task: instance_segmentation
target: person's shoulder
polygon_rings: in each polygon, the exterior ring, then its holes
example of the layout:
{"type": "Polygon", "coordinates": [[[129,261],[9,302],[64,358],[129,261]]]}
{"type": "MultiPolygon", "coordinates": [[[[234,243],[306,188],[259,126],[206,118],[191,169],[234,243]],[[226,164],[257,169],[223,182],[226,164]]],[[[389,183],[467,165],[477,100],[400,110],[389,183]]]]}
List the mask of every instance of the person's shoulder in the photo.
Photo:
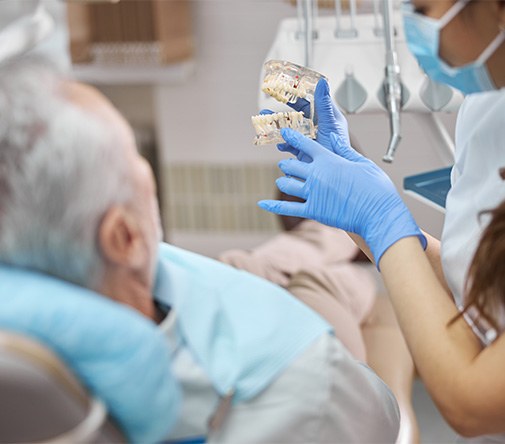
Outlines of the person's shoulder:
{"type": "Polygon", "coordinates": [[[498,107],[505,107],[505,88],[501,88],[501,89],[493,91],[488,91],[479,93],[471,94],[466,96],[460,110],[460,113],[464,113],[468,109],[473,109],[471,110],[479,109],[485,112],[491,108],[498,107]]]}
{"type": "Polygon", "coordinates": [[[501,135],[505,129],[505,87],[499,90],[479,93],[468,95],[459,109],[456,127],[456,149],[457,158],[461,157],[463,152],[470,146],[475,145],[476,136],[479,140],[478,145],[482,145],[482,140],[488,141],[496,139],[495,134],[501,135]]]}

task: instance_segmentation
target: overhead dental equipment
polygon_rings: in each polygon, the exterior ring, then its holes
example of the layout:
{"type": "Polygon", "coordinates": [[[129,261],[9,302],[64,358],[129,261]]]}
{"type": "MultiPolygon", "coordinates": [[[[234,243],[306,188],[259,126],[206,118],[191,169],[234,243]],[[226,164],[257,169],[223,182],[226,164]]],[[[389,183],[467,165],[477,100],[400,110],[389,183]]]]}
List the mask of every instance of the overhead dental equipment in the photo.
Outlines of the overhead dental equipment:
{"type": "MultiPolygon", "coordinates": [[[[448,159],[453,159],[453,142],[434,111],[456,112],[464,97],[457,91],[428,79],[408,49],[405,39],[399,2],[395,0],[347,0],[334,0],[334,15],[318,15],[317,0],[298,0],[297,17],[281,20],[274,42],[265,59],[287,60],[323,73],[328,77],[332,94],[340,108],[348,114],[361,113],[388,114],[390,135],[383,161],[392,162],[401,140],[401,113],[406,112],[422,113],[431,115],[426,120],[434,137],[448,159]]],[[[285,112],[291,111],[260,90],[259,99],[259,108],[285,112]]],[[[265,77],[265,67],[260,76],[265,77]]]]}

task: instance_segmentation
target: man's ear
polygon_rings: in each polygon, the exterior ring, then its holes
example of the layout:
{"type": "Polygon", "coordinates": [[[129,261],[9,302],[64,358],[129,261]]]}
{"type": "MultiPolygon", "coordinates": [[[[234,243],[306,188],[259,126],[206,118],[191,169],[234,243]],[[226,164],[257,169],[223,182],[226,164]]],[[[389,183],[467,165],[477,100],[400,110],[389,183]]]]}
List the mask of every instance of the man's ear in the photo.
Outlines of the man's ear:
{"type": "Polygon", "coordinates": [[[141,232],[136,221],[125,207],[116,206],[109,209],[105,214],[99,226],[98,233],[98,241],[100,250],[104,258],[115,265],[136,269],[142,267],[146,259],[145,247],[141,232]]]}

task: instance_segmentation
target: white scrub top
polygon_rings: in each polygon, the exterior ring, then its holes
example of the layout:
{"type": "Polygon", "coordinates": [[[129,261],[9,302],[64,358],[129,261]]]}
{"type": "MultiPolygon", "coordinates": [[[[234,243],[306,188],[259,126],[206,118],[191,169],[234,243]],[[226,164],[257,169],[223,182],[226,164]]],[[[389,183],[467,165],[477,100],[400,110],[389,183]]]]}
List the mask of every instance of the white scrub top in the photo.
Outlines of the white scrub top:
{"type": "MultiPolygon", "coordinates": [[[[461,308],[464,304],[464,289],[467,273],[482,233],[491,218],[487,217],[478,218],[480,212],[497,207],[505,198],[505,181],[500,177],[499,170],[505,167],[505,89],[496,91],[471,95],[466,98],[459,112],[456,130],[456,144],[455,163],[451,177],[452,187],[447,199],[445,224],[442,236],[441,252],[444,274],[457,305],[461,308]]],[[[505,443],[505,434],[465,439],[461,438],[458,442],[467,443],[505,443]]],[[[505,328],[505,309],[499,318],[501,328],[505,328]]],[[[470,324],[477,334],[476,327],[470,320],[470,324]]]]}
{"type": "MultiPolygon", "coordinates": [[[[452,186],[447,199],[445,223],[442,236],[441,253],[444,274],[457,305],[461,307],[464,303],[464,288],[468,270],[483,231],[490,219],[488,215],[479,218],[479,212],[497,207],[505,198],[505,181],[500,177],[499,170],[505,167],[505,88],[501,90],[471,95],[466,98],[459,112],[456,129],[456,145],[455,162],[451,178],[452,186]]],[[[501,327],[505,327],[505,313],[501,312],[501,327]]]]}

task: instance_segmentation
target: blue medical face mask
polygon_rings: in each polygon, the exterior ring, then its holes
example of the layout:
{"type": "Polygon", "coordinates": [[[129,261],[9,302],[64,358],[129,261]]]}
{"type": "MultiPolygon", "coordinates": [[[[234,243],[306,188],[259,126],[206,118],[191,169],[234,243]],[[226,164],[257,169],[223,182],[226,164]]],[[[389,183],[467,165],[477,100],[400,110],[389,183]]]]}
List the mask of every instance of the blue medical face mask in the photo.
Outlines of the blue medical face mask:
{"type": "Polygon", "coordinates": [[[451,67],[439,57],[439,44],[440,32],[471,0],[458,0],[441,19],[429,18],[415,12],[413,6],[410,2],[403,4],[404,29],[408,46],[418,61],[421,67],[432,80],[449,85],[467,94],[497,89],[487,70],[486,62],[505,40],[505,31],[500,31],[498,35],[475,61],[460,67],[451,67]]]}

